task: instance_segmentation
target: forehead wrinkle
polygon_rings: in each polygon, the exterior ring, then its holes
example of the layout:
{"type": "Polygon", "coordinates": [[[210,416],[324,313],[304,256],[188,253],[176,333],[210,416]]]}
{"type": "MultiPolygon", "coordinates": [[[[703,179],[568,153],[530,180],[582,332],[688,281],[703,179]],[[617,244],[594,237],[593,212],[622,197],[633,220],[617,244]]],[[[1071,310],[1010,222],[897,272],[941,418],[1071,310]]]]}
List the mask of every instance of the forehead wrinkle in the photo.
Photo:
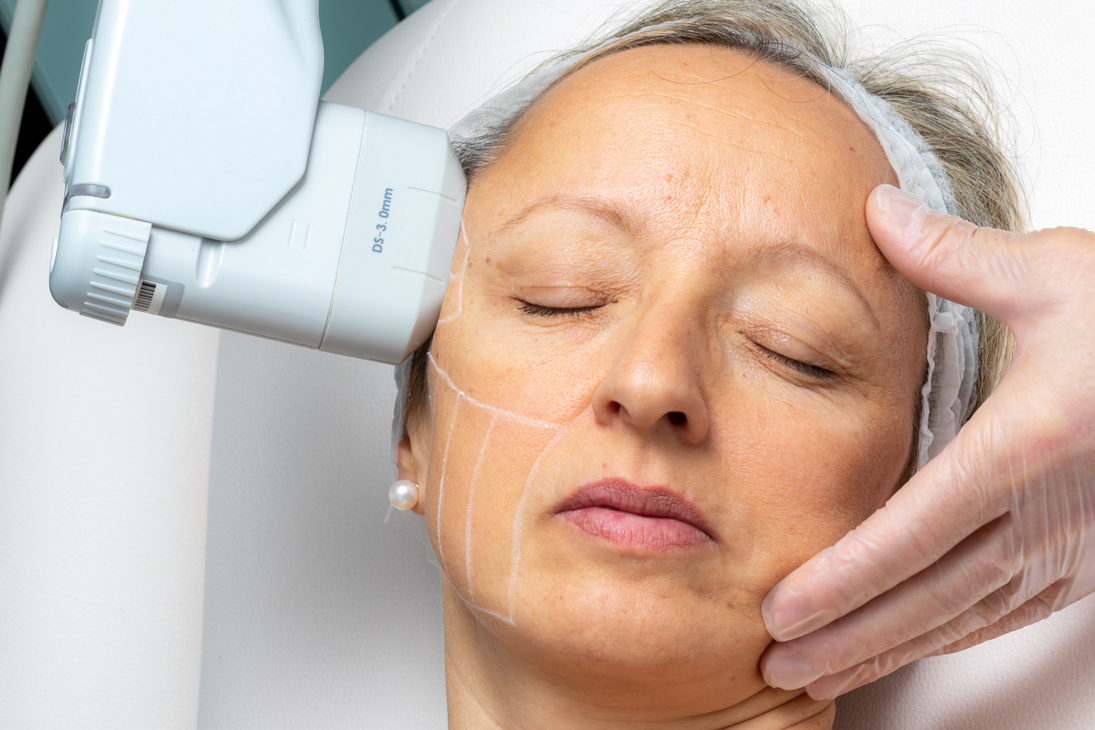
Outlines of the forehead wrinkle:
{"type": "Polygon", "coordinates": [[[803,141],[809,142],[816,141],[816,135],[812,135],[800,129],[801,124],[784,123],[780,120],[763,119],[763,115],[746,113],[741,107],[730,105],[716,105],[693,99],[682,99],[666,92],[649,91],[642,95],[663,99],[675,106],[690,105],[735,120],[743,121],[756,125],[761,125],[785,132],[803,141]]]}
{"type": "Polygon", "coordinates": [[[789,164],[800,164],[802,160],[800,155],[787,155],[778,153],[774,147],[764,147],[745,144],[738,140],[725,137],[716,130],[707,129],[702,126],[688,122],[681,122],[678,128],[691,130],[695,135],[715,141],[728,148],[752,155],[762,155],[773,160],[777,160],[789,164]]]}
{"type": "MultiPolygon", "coordinates": [[[[694,121],[685,116],[677,122],[673,129],[687,129],[699,136],[713,140],[741,152],[765,155],[785,163],[798,164],[802,162],[801,148],[818,149],[819,145],[830,141],[830,135],[800,121],[793,121],[763,113],[750,113],[738,107],[715,105],[691,99],[683,99],[664,92],[645,92],[646,96],[658,98],[681,108],[691,106],[704,111],[715,113],[735,122],[743,122],[751,126],[746,135],[723,136],[719,129],[698,120],[694,121]],[[794,155],[779,154],[778,150],[799,149],[794,155]],[[748,141],[756,140],[759,144],[744,144],[741,137],[748,141]]],[[[875,136],[866,129],[869,140],[875,140],[875,136]]]]}

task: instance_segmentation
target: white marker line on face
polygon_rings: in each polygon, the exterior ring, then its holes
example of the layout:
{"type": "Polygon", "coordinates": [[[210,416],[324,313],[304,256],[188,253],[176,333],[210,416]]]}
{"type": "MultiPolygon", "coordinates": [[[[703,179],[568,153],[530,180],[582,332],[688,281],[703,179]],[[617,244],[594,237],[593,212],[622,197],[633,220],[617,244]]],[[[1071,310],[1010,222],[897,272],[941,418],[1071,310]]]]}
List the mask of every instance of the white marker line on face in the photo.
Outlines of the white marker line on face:
{"type": "Polygon", "coordinates": [[[461,595],[459,591],[455,591],[456,593],[470,610],[493,617],[510,625],[515,625],[515,622],[510,618],[502,614],[486,608],[473,602],[461,595]]]}
{"type": "Polygon", "coordinates": [[[514,421],[522,425],[553,430],[561,428],[562,424],[548,422],[523,416],[485,404],[460,390],[449,375],[439,366],[431,351],[428,355],[429,361],[438,375],[442,377],[450,388],[459,396],[465,399],[472,405],[494,414],[514,421]]]}
{"type": "MultiPolygon", "coordinates": [[[[519,516],[524,506],[529,484],[543,458],[582,414],[566,424],[553,423],[527,417],[488,405],[470,396],[459,389],[452,378],[438,364],[431,350],[428,354],[429,361],[435,372],[457,397],[450,422],[441,467],[441,475],[438,488],[437,523],[436,528],[439,562],[445,573],[449,573],[443,554],[441,530],[441,510],[449,447],[456,422],[456,411],[462,401],[491,414],[492,418],[484,438],[473,472],[471,489],[473,489],[479,466],[485,456],[487,441],[498,417],[521,425],[548,430],[558,431],[534,462],[516,511],[514,526],[514,544],[512,550],[511,578],[508,600],[508,617],[472,602],[459,591],[455,591],[471,609],[514,625],[513,610],[515,583],[520,552],[519,543],[521,529],[519,516]]],[[[468,585],[470,592],[472,571],[470,556],[471,510],[471,493],[469,489],[465,533],[468,585]]],[[[433,451],[433,441],[431,437],[431,451],[433,451]]],[[[588,406],[583,413],[590,411],[588,406]]],[[[435,395],[431,388],[431,396],[435,395]]]]}
{"type": "Polygon", "coordinates": [[[465,524],[465,552],[466,582],[469,601],[474,601],[474,592],[472,558],[472,512],[475,488],[479,471],[488,447],[488,443],[498,416],[493,414],[486,430],[474,468],[468,490],[465,524]]]}
{"type": "Polygon", "coordinates": [[[515,512],[512,543],[511,574],[508,595],[508,609],[510,623],[514,623],[513,617],[518,571],[521,553],[520,546],[521,534],[523,530],[522,515],[525,509],[529,488],[544,458],[582,417],[582,416],[591,411],[591,407],[587,407],[569,423],[562,427],[546,446],[533,464],[528,476],[515,512]]]}
{"type": "Polygon", "coordinates": [[[459,282],[457,290],[457,311],[444,318],[439,321],[437,327],[457,319],[462,313],[462,289],[469,261],[471,248],[470,243],[467,237],[465,224],[462,217],[460,232],[464,245],[464,259],[459,277],[459,282]]]}
{"type": "Polygon", "coordinates": [[[452,435],[455,427],[457,414],[462,398],[458,395],[453,407],[441,464],[441,474],[438,486],[437,511],[437,541],[439,562],[443,570],[448,571],[443,551],[443,538],[441,530],[442,503],[444,494],[444,484],[446,476],[446,468],[449,449],[452,439],[452,435]]]}

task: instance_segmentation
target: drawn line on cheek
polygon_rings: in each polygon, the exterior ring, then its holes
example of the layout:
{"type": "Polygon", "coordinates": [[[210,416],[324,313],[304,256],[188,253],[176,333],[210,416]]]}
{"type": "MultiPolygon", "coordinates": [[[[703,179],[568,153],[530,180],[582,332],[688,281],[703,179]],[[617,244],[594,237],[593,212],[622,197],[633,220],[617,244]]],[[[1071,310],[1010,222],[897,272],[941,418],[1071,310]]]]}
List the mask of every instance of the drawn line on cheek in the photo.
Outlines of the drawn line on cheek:
{"type": "Polygon", "coordinates": [[[472,518],[475,490],[481,465],[488,447],[488,443],[498,416],[493,414],[485,432],[478,457],[474,466],[468,490],[465,523],[465,552],[466,582],[469,599],[473,603],[475,599],[473,579],[472,544],[472,518]]]}
{"type": "Polygon", "coordinates": [[[458,396],[466,400],[472,405],[486,411],[512,420],[519,424],[534,427],[554,430],[561,428],[562,424],[548,422],[527,417],[488,405],[461,391],[450,376],[439,366],[431,350],[428,355],[429,361],[435,371],[458,396]]]}
{"type": "Polygon", "coordinates": [[[441,471],[438,487],[436,528],[439,563],[442,569],[448,572],[447,565],[444,557],[443,538],[441,530],[441,520],[444,491],[444,486],[447,470],[447,459],[458,412],[462,398],[458,395],[456,402],[454,403],[442,458],[441,471]]]}
{"type": "Polygon", "coordinates": [[[462,216],[460,232],[464,245],[464,259],[459,277],[459,282],[457,290],[457,311],[438,321],[438,327],[454,320],[462,314],[462,293],[463,285],[470,257],[471,246],[466,233],[466,227],[462,216]]]}
{"type": "MultiPolygon", "coordinates": [[[[428,354],[428,361],[437,375],[457,397],[450,420],[441,466],[441,474],[438,487],[437,526],[438,559],[443,571],[450,575],[443,553],[443,544],[441,532],[441,515],[447,466],[448,452],[456,422],[457,411],[462,401],[492,415],[473,472],[469,495],[465,529],[465,545],[469,594],[472,590],[471,585],[472,568],[471,561],[471,491],[474,487],[480,464],[485,454],[487,441],[499,417],[517,424],[557,432],[534,462],[517,507],[514,525],[514,542],[512,550],[510,585],[508,593],[508,616],[486,608],[457,593],[469,608],[515,626],[513,615],[515,583],[520,553],[519,544],[521,528],[520,515],[524,508],[529,485],[545,455],[556,445],[569,428],[585,413],[590,411],[589,406],[572,421],[565,424],[548,422],[524,416],[483,403],[461,390],[445,370],[441,368],[431,350],[428,354]]],[[[431,451],[433,451],[433,437],[431,437],[431,451]]]]}
{"type": "Polygon", "coordinates": [[[521,540],[523,529],[522,516],[525,509],[530,486],[541,464],[546,456],[584,415],[591,412],[591,407],[587,407],[571,421],[560,429],[537,457],[531,468],[523,489],[515,512],[512,542],[511,572],[508,593],[508,608],[510,624],[514,623],[513,615],[515,604],[517,579],[521,554],[521,540]]]}

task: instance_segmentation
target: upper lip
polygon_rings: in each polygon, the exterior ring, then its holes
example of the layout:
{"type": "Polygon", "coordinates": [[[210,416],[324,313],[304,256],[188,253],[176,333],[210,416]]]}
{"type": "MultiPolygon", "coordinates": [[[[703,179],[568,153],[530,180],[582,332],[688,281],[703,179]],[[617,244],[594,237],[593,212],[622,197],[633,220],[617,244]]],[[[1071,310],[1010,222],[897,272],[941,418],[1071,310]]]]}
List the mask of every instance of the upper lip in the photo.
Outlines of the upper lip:
{"type": "Polygon", "coordinates": [[[671,518],[690,525],[715,539],[700,509],[689,500],[669,488],[658,486],[645,487],[636,485],[624,479],[612,478],[585,485],[579,488],[560,503],[554,513],[560,513],[586,508],[601,507],[653,518],[671,518]]]}

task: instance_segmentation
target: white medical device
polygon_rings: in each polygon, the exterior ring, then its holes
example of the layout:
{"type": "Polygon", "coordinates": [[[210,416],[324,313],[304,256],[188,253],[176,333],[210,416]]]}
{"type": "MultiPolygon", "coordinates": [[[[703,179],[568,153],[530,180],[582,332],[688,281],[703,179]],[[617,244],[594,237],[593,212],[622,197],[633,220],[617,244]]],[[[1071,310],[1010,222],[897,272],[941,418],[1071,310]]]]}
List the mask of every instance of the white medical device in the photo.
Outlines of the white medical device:
{"type": "Polygon", "coordinates": [[[435,327],[458,235],[465,190],[463,172],[443,130],[319,100],[323,60],[317,0],[101,0],[92,36],[85,48],[76,101],[69,107],[61,156],[66,186],[59,236],[54,241],[49,283],[53,298],[64,307],[121,326],[133,310],[198,322],[356,357],[397,364],[429,337],[435,327]]]}

